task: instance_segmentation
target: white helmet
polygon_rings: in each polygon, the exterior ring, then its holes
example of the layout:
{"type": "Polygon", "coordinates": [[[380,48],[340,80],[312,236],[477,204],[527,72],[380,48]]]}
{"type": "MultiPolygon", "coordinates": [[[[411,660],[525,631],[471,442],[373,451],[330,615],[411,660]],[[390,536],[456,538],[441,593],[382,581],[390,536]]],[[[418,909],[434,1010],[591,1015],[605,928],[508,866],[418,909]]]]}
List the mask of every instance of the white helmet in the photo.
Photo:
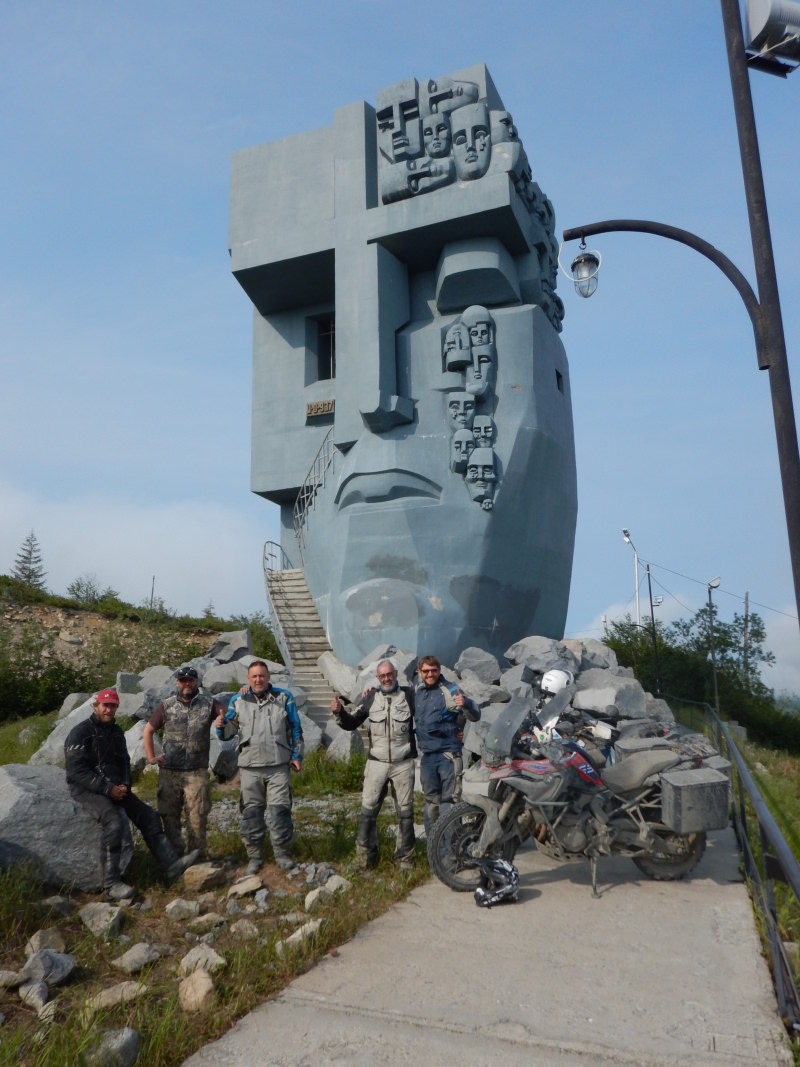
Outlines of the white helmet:
{"type": "Polygon", "coordinates": [[[565,688],[573,683],[574,677],[570,671],[559,669],[550,669],[541,677],[540,688],[542,693],[554,696],[565,688]]]}

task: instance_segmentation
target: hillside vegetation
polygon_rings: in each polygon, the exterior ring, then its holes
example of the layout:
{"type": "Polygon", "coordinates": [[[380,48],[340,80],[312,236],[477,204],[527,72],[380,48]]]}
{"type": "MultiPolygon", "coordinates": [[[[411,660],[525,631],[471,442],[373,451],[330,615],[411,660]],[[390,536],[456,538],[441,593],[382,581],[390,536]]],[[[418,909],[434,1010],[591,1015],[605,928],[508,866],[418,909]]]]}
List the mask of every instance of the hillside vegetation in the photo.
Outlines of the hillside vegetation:
{"type": "Polygon", "coordinates": [[[137,672],[158,662],[173,665],[206,653],[221,632],[248,629],[253,639],[255,654],[277,661],[282,660],[265,615],[261,612],[222,620],[209,611],[201,619],[179,615],[160,602],[140,608],[120,600],[113,590],[94,590],[78,579],[70,588],[78,587],[79,596],[57,596],[12,577],[0,576],[0,722],[54,712],[70,692],[91,692],[114,683],[119,671],[137,672]]]}

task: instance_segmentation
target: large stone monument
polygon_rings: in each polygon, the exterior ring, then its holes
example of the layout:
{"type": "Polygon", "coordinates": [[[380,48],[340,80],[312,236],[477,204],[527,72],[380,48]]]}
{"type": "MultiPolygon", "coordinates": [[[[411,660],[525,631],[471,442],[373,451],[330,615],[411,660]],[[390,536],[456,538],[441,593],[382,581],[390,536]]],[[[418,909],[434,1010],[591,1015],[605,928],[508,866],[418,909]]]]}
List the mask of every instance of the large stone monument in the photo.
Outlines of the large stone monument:
{"type": "Polygon", "coordinates": [[[232,270],[254,305],[254,331],[251,489],[280,505],[283,549],[293,566],[301,567],[336,655],[353,663],[382,641],[455,660],[462,647],[475,644],[499,654],[522,633],[562,637],[568,601],[577,505],[569,371],[559,334],[564,307],[555,292],[558,250],[552,205],[536,183],[516,128],[483,64],[432,80],[410,79],[379,92],[375,109],[364,102],[337,109],[332,126],[238,152],[233,159],[230,235],[232,270]]]}

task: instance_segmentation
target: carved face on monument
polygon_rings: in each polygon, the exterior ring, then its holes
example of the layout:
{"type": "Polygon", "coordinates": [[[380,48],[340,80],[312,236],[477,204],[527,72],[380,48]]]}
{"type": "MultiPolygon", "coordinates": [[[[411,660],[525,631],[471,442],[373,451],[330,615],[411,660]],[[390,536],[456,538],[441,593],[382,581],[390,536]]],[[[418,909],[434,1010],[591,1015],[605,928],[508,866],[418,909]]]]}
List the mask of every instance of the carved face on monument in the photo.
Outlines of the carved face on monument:
{"type": "Polygon", "coordinates": [[[476,403],[474,397],[467,392],[454,392],[448,396],[448,415],[451,427],[454,432],[463,429],[471,430],[475,413],[476,403]]]}
{"type": "Polygon", "coordinates": [[[494,340],[494,323],[487,309],[481,306],[474,305],[467,308],[461,315],[461,322],[467,329],[470,337],[471,355],[470,363],[466,367],[466,390],[473,396],[482,397],[491,392],[495,384],[497,355],[494,340]]]}
{"type": "Polygon", "coordinates": [[[494,144],[506,142],[518,141],[518,133],[511,116],[508,111],[498,111],[494,110],[490,112],[490,123],[492,142],[494,144]]]}
{"type": "Polygon", "coordinates": [[[465,474],[470,453],[476,448],[476,440],[471,431],[464,429],[455,432],[451,440],[451,452],[450,469],[455,473],[465,474]]]}
{"type": "Polygon", "coordinates": [[[484,510],[490,510],[493,505],[494,485],[496,478],[493,449],[488,448],[475,448],[468,459],[465,481],[472,500],[479,502],[484,510]]]}
{"type": "Polygon", "coordinates": [[[491,157],[491,143],[488,110],[484,101],[455,109],[451,116],[451,124],[453,144],[453,154],[457,175],[460,180],[474,180],[480,178],[487,172],[491,157]]]}
{"type": "Polygon", "coordinates": [[[384,90],[378,94],[376,113],[380,151],[389,162],[393,163],[416,158],[422,154],[421,123],[416,81],[411,79],[384,90]]]}
{"type": "Polygon", "coordinates": [[[490,416],[484,415],[476,415],[473,421],[473,426],[472,430],[476,445],[480,447],[491,447],[494,437],[494,429],[493,422],[490,416]]]}
{"type": "Polygon", "coordinates": [[[472,362],[472,358],[470,337],[468,328],[461,322],[456,322],[446,332],[444,345],[445,369],[449,371],[460,371],[472,362]]]}
{"type": "Polygon", "coordinates": [[[424,119],[422,123],[422,129],[425,151],[430,158],[442,158],[449,154],[451,146],[451,134],[449,121],[446,114],[434,114],[424,119]]]}

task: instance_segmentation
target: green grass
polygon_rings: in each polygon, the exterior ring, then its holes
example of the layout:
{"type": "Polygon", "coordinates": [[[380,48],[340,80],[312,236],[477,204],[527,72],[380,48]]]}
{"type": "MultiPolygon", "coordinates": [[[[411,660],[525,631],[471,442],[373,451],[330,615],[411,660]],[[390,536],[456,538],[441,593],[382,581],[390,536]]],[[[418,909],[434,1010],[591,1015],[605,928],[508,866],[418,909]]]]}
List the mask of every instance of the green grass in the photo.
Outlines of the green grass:
{"type": "MultiPolygon", "coordinates": [[[[215,978],[217,1002],[213,1011],[188,1016],[178,1006],[176,966],[191,944],[184,939],[185,923],[171,924],[162,913],[167,902],[189,892],[164,887],[152,857],[138,840],[129,878],[152,906],[148,909],[127,911],[123,931],[130,943],[97,941],[75,915],[55,920],[43,911],[41,900],[55,890],[39,885],[26,867],[0,873],[0,969],[17,970],[23,962],[25,941],[39,928],[57,925],[66,939],[66,951],[76,956],[78,969],[58,991],[56,1022],[47,1028],[12,993],[4,995],[0,1009],[8,1016],[0,1032],[0,1061],[27,1067],[59,1067],[83,1064],[92,1045],[102,1031],[131,1025],[143,1039],[138,1062],[153,1067],[172,1067],[226,1031],[232,1023],[308,969],[429,877],[421,845],[416,870],[401,873],[392,861],[395,839],[390,830],[395,818],[391,803],[386,803],[379,824],[380,861],[370,873],[356,869],[354,844],[360,806],[363,758],[345,766],[326,763],[322,755],[313,754],[301,775],[294,776],[296,841],[295,852],[299,861],[327,862],[352,883],[352,889],[325,902],[313,916],[324,920],[317,934],[300,950],[279,955],[275,946],[296,928],[286,920],[287,913],[303,909],[307,886],[303,878],[289,879],[274,867],[265,867],[265,877],[271,891],[266,914],[249,917],[259,925],[259,939],[240,943],[226,926],[214,938],[214,947],[227,961],[227,968],[215,978]],[[170,944],[172,952],[136,976],[150,988],[141,1002],[125,1005],[96,1016],[88,1025],[81,1023],[80,1008],[91,995],[128,978],[111,963],[131,944],[141,941],[170,944]],[[342,789],[343,781],[355,788],[342,789]]],[[[210,831],[210,853],[241,865],[245,860],[244,849],[236,831],[210,831]]],[[[213,797],[239,796],[233,785],[214,785],[213,797]]],[[[215,910],[224,911],[226,886],[216,891],[215,910]]],[[[97,898],[73,893],[78,904],[97,898]]]]}

